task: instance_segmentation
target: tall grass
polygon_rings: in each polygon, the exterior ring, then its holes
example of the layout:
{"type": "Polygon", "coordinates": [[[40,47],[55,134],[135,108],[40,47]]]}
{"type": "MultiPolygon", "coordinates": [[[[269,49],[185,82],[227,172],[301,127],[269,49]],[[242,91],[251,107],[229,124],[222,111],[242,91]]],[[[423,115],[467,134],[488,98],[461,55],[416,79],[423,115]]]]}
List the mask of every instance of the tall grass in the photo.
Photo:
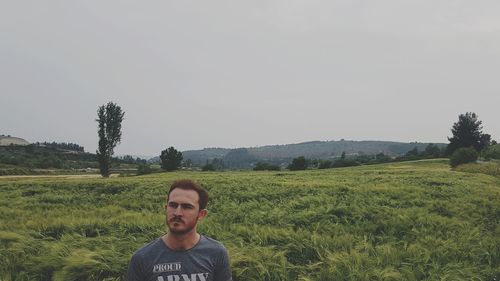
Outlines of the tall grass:
{"type": "Polygon", "coordinates": [[[201,232],[222,242],[229,250],[234,280],[500,280],[500,183],[497,177],[481,174],[461,172],[462,166],[451,172],[447,163],[442,161],[421,161],[339,169],[292,172],[226,172],[218,173],[178,172],[126,178],[98,179],[69,179],[53,178],[25,179],[0,179],[0,280],[123,280],[130,257],[136,249],[165,232],[163,206],[168,186],[175,179],[192,178],[203,184],[210,192],[209,215],[198,227],[201,232]]]}
{"type": "Polygon", "coordinates": [[[462,172],[476,173],[480,173],[488,175],[500,177],[500,163],[495,161],[495,162],[478,163],[474,163],[464,164],[457,167],[454,170],[462,172]]]}

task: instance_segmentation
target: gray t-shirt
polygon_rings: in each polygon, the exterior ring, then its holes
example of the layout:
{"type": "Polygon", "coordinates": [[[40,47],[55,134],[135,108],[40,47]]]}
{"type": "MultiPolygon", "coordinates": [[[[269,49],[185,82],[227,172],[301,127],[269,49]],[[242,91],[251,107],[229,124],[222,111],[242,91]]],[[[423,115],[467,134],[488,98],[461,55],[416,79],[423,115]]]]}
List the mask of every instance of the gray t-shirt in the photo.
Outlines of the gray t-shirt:
{"type": "Polygon", "coordinates": [[[232,280],[227,251],[221,243],[208,237],[201,235],[198,243],[192,249],[176,251],[167,247],[161,238],[156,239],[135,252],[128,267],[127,277],[127,281],[228,281],[232,280]]]}

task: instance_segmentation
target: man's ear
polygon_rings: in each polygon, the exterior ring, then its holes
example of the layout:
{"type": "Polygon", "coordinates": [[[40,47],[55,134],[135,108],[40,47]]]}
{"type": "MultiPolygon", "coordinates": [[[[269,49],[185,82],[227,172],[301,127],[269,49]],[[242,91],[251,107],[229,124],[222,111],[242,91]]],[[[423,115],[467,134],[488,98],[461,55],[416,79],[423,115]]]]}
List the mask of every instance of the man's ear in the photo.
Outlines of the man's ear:
{"type": "Polygon", "coordinates": [[[207,216],[208,215],[208,211],[207,209],[203,209],[201,210],[200,210],[198,214],[198,218],[201,219],[207,216]]]}

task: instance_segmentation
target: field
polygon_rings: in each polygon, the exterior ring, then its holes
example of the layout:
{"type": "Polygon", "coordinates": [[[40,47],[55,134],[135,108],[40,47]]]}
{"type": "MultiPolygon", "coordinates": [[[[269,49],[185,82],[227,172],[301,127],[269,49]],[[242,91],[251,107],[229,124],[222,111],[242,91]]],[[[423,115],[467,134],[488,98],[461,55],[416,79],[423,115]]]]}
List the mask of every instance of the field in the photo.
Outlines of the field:
{"type": "Polygon", "coordinates": [[[175,179],[192,178],[207,188],[210,194],[209,215],[200,225],[200,232],[219,240],[229,249],[234,280],[480,280],[488,281],[500,280],[500,177],[477,172],[451,171],[445,160],[434,160],[295,172],[180,172],[105,179],[93,178],[0,178],[0,280],[123,280],[130,255],[143,244],[163,234],[165,230],[163,206],[168,185],[175,179]]]}

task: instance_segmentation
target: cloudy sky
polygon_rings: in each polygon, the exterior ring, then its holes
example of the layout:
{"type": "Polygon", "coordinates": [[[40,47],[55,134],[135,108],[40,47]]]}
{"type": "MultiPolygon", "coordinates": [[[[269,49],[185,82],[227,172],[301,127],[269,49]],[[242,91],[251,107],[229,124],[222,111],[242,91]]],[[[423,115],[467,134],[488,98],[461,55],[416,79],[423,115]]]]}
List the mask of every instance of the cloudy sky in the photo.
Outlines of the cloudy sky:
{"type": "Polygon", "coordinates": [[[114,151],[118,154],[157,155],[169,145],[184,150],[208,147],[242,147],[337,139],[446,142],[451,127],[461,113],[472,111],[478,114],[484,128],[496,140],[500,140],[500,1],[441,0],[371,0],[313,1],[309,0],[205,1],[0,1],[0,133],[22,137],[30,141],[53,141],[77,143],[94,152],[97,146],[96,110],[99,106],[113,100],[125,111],[122,142],[114,151]]]}

